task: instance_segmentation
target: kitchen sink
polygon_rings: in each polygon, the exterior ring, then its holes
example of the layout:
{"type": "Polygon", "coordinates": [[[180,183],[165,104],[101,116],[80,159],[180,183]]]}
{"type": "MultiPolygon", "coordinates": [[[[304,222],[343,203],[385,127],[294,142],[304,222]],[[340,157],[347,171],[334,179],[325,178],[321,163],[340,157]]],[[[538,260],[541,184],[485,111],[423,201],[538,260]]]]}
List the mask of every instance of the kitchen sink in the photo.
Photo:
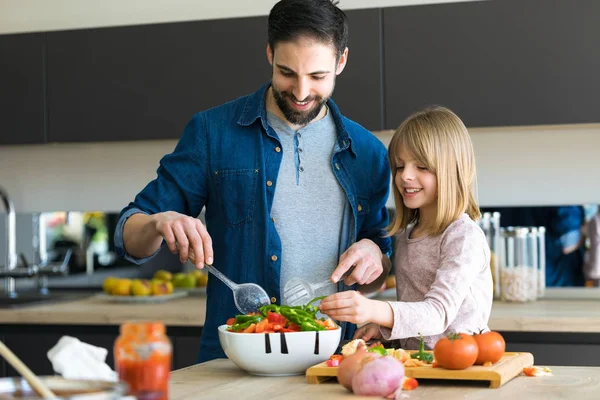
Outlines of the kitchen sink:
{"type": "Polygon", "coordinates": [[[30,291],[24,291],[22,292],[17,292],[17,297],[10,297],[6,296],[2,293],[0,293],[0,308],[5,308],[22,307],[32,305],[38,305],[48,303],[81,299],[95,294],[91,292],[54,291],[52,291],[46,294],[30,291]]]}

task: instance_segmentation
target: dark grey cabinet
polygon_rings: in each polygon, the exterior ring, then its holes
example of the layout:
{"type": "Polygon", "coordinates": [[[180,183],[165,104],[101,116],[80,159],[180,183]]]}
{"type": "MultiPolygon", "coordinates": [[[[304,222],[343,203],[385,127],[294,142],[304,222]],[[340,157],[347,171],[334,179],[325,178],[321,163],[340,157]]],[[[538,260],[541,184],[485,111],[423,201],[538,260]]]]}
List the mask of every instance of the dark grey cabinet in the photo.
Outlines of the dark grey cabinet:
{"type": "Polygon", "coordinates": [[[383,107],[381,35],[382,9],[365,9],[347,11],[349,30],[348,48],[349,48],[348,62],[343,72],[338,76],[333,98],[343,114],[368,129],[374,131],[383,129],[383,107]]]}
{"type": "MultiPolygon", "coordinates": [[[[119,141],[124,140],[178,138],[186,124],[193,114],[253,92],[270,79],[271,69],[266,57],[267,17],[229,19],[54,32],[47,34],[48,60],[49,142],[119,141]]],[[[334,98],[344,114],[371,129],[381,129],[382,115],[380,34],[381,10],[373,9],[348,12],[350,23],[350,63],[338,79],[334,98]]]]}
{"type": "Polygon", "coordinates": [[[48,50],[49,142],[75,142],[178,138],[193,114],[252,92],[269,80],[270,71],[266,56],[266,17],[245,18],[68,31],[48,33],[48,50]]]}
{"type": "Polygon", "coordinates": [[[503,126],[600,122],[600,115],[597,98],[600,91],[600,80],[596,78],[600,67],[600,54],[598,50],[600,3],[594,0],[534,0],[485,1],[387,8],[383,10],[384,44],[385,128],[396,128],[410,113],[426,105],[437,104],[448,106],[457,112],[468,126],[503,126]]]}
{"type": "MultiPolygon", "coordinates": [[[[47,357],[47,353],[58,341],[64,335],[75,337],[82,341],[108,350],[106,362],[111,368],[115,369],[113,350],[114,343],[119,334],[119,326],[109,325],[0,325],[0,339],[35,373],[39,375],[55,375],[52,366],[47,357]]],[[[202,330],[202,327],[178,327],[168,326],[167,332],[173,347],[172,370],[180,369],[197,363],[198,352],[202,330]]],[[[0,358],[0,377],[11,376],[19,376],[18,372],[0,358]]]]}
{"type": "Polygon", "coordinates": [[[15,35],[0,35],[0,145],[44,143],[45,106],[44,97],[45,86],[44,67],[44,34],[19,34],[15,35]]]}

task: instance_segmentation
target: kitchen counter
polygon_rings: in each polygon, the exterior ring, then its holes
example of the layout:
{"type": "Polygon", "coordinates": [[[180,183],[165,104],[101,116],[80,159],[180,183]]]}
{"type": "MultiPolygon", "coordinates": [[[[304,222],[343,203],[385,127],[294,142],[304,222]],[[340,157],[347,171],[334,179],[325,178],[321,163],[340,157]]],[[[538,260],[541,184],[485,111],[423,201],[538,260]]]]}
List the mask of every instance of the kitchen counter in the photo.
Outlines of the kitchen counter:
{"type": "MultiPolygon", "coordinates": [[[[304,376],[282,377],[260,377],[250,375],[240,369],[227,359],[220,359],[174,371],[171,376],[170,399],[181,400],[207,398],[214,399],[229,399],[242,398],[246,400],[281,399],[289,400],[298,399],[373,399],[377,397],[360,397],[351,394],[334,380],[323,384],[307,384],[304,376]]],[[[515,398],[548,399],[559,399],[576,398],[581,400],[590,399],[597,399],[600,391],[600,367],[560,367],[551,367],[554,376],[545,377],[532,377],[518,376],[501,387],[496,389],[485,387],[480,383],[463,383],[420,380],[418,389],[402,393],[404,398],[412,400],[442,398],[446,400],[459,399],[511,399],[515,398]]]]}
{"type": "MultiPolygon", "coordinates": [[[[164,303],[115,303],[96,295],[79,300],[21,307],[0,309],[0,324],[41,324],[118,325],[127,320],[136,319],[161,319],[167,326],[202,327],[205,320],[206,296],[190,296],[183,298],[170,300],[164,303]]],[[[596,291],[589,291],[590,298],[574,300],[568,299],[551,299],[521,304],[494,301],[489,325],[491,329],[501,331],[526,332],[569,332],[600,333],[600,299],[595,299],[596,291]]],[[[379,299],[386,300],[393,300],[393,298],[384,294],[379,299]]],[[[552,290],[548,289],[550,295],[552,290]]]]}

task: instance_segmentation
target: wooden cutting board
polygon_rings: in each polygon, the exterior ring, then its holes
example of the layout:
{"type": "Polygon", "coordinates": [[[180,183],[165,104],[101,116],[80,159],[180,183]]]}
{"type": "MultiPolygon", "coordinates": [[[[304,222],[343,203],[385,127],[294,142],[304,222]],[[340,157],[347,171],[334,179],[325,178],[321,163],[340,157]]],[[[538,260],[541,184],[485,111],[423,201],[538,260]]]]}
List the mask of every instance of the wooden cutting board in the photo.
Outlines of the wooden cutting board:
{"type": "MultiPolygon", "coordinates": [[[[463,370],[450,370],[443,368],[432,368],[430,364],[423,366],[405,368],[405,376],[419,379],[465,380],[476,381],[488,381],[490,384],[489,388],[498,388],[522,372],[523,368],[533,366],[534,360],[532,353],[506,352],[502,359],[493,365],[488,367],[480,366],[473,366],[463,370]]],[[[317,384],[322,383],[328,380],[337,378],[337,367],[329,367],[323,362],[307,369],[306,374],[308,384],[317,384]]]]}

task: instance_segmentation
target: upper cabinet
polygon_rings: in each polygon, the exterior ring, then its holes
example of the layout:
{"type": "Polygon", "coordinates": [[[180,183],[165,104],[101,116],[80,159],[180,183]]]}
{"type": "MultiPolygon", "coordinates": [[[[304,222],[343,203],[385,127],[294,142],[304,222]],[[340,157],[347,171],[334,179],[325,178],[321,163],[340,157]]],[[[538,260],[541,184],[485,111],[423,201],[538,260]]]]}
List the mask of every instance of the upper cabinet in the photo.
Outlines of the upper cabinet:
{"type": "MultiPolygon", "coordinates": [[[[267,32],[267,17],[255,17],[54,32],[47,34],[48,50],[49,142],[115,141],[122,140],[178,138],[186,124],[193,114],[253,92],[271,79],[271,69],[266,56],[267,32]]],[[[380,10],[349,11],[350,27],[350,54],[348,68],[339,76],[334,97],[344,114],[371,129],[382,129],[382,115],[380,33],[380,10]]]]}
{"type": "Polygon", "coordinates": [[[68,31],[48,33],[48,48],[49,142],[119,141],[126,140],[178,138],[193,114],[253,92],[270,79],[270,68],[266,56],[266,17],[231,19],[68,31]]]}
{"type": "Polygon", "coordinates": [[[396,128],[409,114],[426,105],[436,104],[450,107],[470,126],[501,126],[600,122],[598,95],[600,91],[600,81],[597,77],[600,66],[600,52],[597,47],[600,36],[600,2],[593,0],[563,1],[530,0],[526,1],[484,1],[387,8],[383,10],[384,15],[385,127],[396,128]]]}
{"type": "Polygon", "coordinates": [[[346,11],[348,17],[349,31],[348,47],[349,51],[347,64],[343,72],[338,76],[334,93],[332,97],[338,106],[343,115],[357,122],[372,131],[383,129],[382,57],[381,50],[381,31],[382,9],[367,9],[346,11]]]}
{"type": "Polygon", "coordinates": [[[17,35],[0,35],[0,145],[14,144],[44,143],[45,106],[44,97],[45,84],[44,71],[44,34],[19,34],[17,35]]]}

